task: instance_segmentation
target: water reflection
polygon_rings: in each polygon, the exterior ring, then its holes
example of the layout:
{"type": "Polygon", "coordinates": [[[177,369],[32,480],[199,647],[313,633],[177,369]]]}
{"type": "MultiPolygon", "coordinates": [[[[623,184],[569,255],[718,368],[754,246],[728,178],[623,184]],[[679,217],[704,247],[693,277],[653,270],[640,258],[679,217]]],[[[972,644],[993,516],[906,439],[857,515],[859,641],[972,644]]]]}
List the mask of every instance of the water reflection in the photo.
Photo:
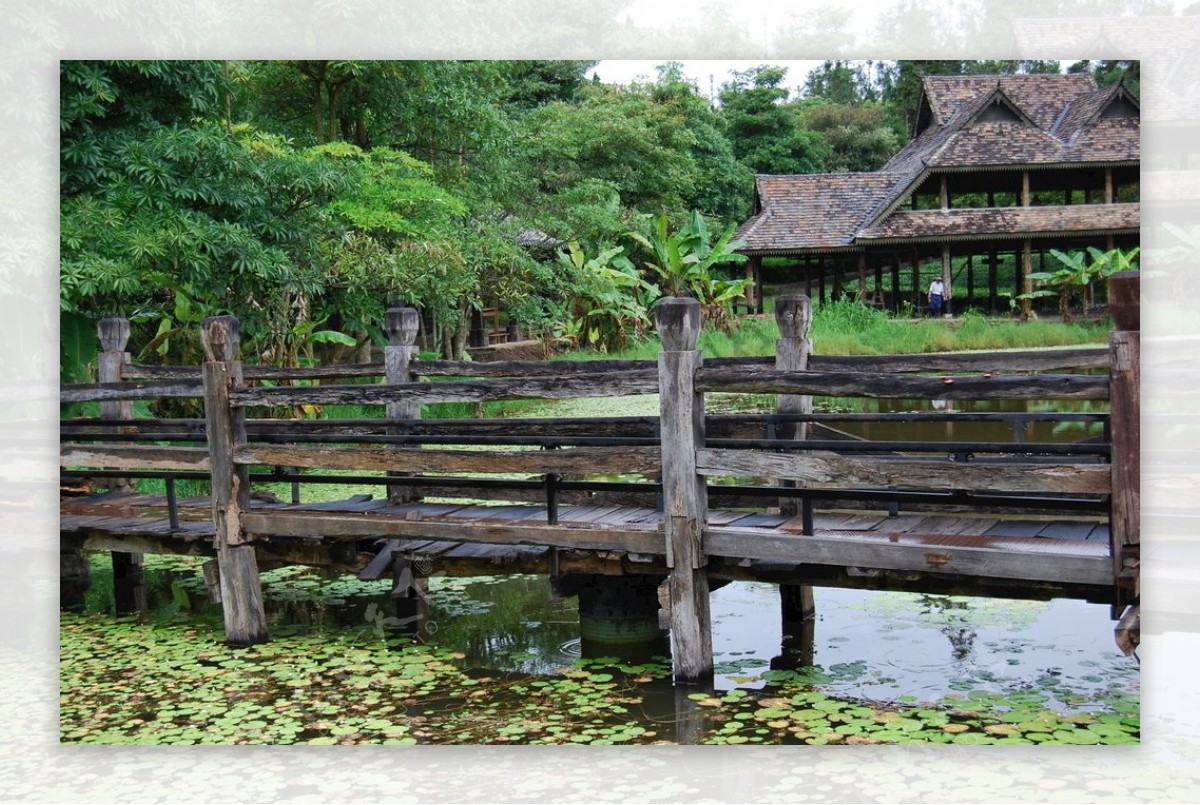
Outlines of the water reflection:
{"type": "MultiPolygon", "coordinates": [[[[1050,695],[1049,707],[1078,709],[1097,704],[1114,691],[1136,691],[1138,684],[1137,664],[1116,649],[1106,606],[1071,600],[1036,602],[824,588],[815,589],[815,619],[781,623],[779,587],[761,582],[733,582],[712,595],[715,688],[762,688],[771,684],[771,672],[796,671],[828,695],[874,702],[936,701],[947,696],[979,689],[1005,694],[1034,688],[1050,695]]],[[[463,666],[494,671],[541,674],[562,672],[584,657],[616,657],[632,664],[666,657],[665,641],[634,647],[581,641],[576,599],[553,596],[545,576],[454,578],[430,577],[420,639],[464,654],[463,666]]],[[[383,635],[413,626],[400,620],[390,581],[367,583],[299,568],[286,568],[264,574],[264,592],[271,627],[316,626],[383,635]]],[[[182,617],[220,624],[220,607],[205,601],[203,582],[195,569],[181,573],[148,566],[145,575],[150,618],[165,620],[182,617]]],[[[91,611],[112,611],[111,568],[103,555],[94,559],[88,602],[91,611]]],[[[657,701],[662,720],[671,721],[696,709],[677,699],[668,684],[657,701]]]]}

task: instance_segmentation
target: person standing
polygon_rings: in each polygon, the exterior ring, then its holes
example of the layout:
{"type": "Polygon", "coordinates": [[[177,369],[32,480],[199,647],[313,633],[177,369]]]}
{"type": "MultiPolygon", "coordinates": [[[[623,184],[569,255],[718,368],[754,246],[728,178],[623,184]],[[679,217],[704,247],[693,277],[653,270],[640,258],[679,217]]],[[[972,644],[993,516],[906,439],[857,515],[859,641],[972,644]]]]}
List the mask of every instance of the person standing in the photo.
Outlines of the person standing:
{"type": "Polygon", "coordinates": [[[945,290],[943,282],[940,277],[935,277],[930,286],[927,296],[931,315],[936,318],[941,316],[943,310],[945,295],[945,290]]]}

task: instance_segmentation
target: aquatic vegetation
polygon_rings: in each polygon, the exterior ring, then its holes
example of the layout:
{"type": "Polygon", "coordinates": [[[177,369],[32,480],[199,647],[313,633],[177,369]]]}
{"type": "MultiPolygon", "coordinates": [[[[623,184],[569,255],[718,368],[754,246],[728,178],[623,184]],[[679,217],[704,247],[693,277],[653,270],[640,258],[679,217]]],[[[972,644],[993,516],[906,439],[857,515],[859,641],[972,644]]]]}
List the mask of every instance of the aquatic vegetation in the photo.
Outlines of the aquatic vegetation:
{"type": "MultiPolygon", "coordinates": [[[[60,632],[60,740],[65,743],[98,744],[644,744],[648,743],[771,744],[1132,744],[1140,739],[1138,687],[1102,657],[1081,660],[1065,674],[1049,668],[1018,681],[1002,669],[968,667],[933,697],[903,693],[872,701],[863,691],[896,689],[877,665],[827,650],[825,662],[781,669],[744,648],[720,653],[717,674],[738,687],[728,690],[673,688],[666,658],[634,663],[611,656],[577,659],[561,648],[578,629],[573,603],[552,598],[543,577],[428,578],[429,625],[443,626],[418,638],[390,626],[390,580],[367,582],[298,566],[263,572],[263,590],[273,616],[271,643],[237,651],[224,646],[218,607],[206,603],[199,558],[147,556],[147,582],[159,608],[141,617],[62,613],[60,632]]],[[[876,632],[888,638],[886,623],[910,640],[909,630],[970,627],[981,632],[978,648],[1007,659],[1040,649],[1031,636],[988,637],[987,629],[1037,617],[1047,604],[972,600],[876,593],[868,604],[843,606],[843,622],[876,620],[876,632]]],[[[771,598],[768,584],[737,588],[749,599],[771,598]]],[[[850,645],[850,639],[834,632],[823,641],[830,646],[850,645]]],[[[97,574],[108,566],[106,555],[92,559],[97,574]]]]}
{"type": "Polygon", "coordinates": [[[1140,728],[1136,695],[1111,696],[1104,712],[1058,713],[1045,709],[1047,694],[1032,690],[1008,696],[978,689],[931,704],[883,706],[835,698],[811,688],[812,682],[854,669],[766,671],[767,691],[690,692],[682,709],[670,686],[666,661],[627,665],[612,657],[581,660],[545,676],[471,671],[461,666],[464,655],[405,637],[378,638],[368,632],[296,627],[278,629],[273,643],[242,650],[224,647],[218,626],[139,624],[135,619],[63,613],[61,625],[61,741],[69,743],[128,744],[274,744],[449,743],[608,744],[695,741],[716,744],[760,743],[1137,744],[1140,728]],[[689,735],[678,734],[682,724],[692,724],[689,735]]]}

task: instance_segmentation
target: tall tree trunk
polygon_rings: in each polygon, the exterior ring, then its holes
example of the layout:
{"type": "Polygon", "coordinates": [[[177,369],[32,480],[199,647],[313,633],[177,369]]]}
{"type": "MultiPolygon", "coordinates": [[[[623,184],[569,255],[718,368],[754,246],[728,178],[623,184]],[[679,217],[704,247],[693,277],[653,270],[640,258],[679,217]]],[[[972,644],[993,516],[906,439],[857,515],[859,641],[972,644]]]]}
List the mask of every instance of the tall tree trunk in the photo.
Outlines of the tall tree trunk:
{"type": "Polygon", "coordinates": [[[462,360],[465,353],[466,346],[470,331],[471,318],[469,305],[464,305],[465,310],[460,310],[460,316],[456,330],[453,335],[452,350],[452,360],[462,360]]]}

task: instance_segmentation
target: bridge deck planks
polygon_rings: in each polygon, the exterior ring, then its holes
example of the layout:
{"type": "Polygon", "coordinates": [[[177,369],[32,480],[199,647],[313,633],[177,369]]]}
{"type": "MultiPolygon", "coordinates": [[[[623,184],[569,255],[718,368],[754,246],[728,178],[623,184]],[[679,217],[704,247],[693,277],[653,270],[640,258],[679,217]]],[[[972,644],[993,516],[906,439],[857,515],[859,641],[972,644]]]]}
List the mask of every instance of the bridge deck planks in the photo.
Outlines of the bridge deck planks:
{"type": "MultiPolygon", "coordinates": [[[[910,514],[890,516],[884,513],[826,511],[815,514],[814,523],[818,537],[838,539],[840,535],[870,539],[878,535],[943,535],[955,545],[977,545],[980,549],[1012,552],[1030,548],[1038,555],[1073,552],[1062,546],[1090,544],[1089,555],[1107,545],[1108,526],[1080,519],[1056,521],[1021,518],[1002,520],[992,516],[910,514]]],[[[172,533],[167,522],[165,498],[138,494],[63,499],[61,507],[62,533],[102,534],[111,540],[126,534],[144,544],[146,538],[183,541],[212,540],[208,498],[190,498],[180,503],[181,529],[172,533]]],[[[382,498],[360,495],[343,501],[293,504],[253,501],[252,508],[261,512],[280,511],[293,515],[312,514],[454,523],[479,527],[546,526],[546,508],[529,504],[493,505],[424,502],[393,504],[382,498]]],[[[497,544],[396,537],[377,541],[378,546],[414,560],[426,560],[440,572],[478,572],[492,566],[497,572],[539,572],[545,565],[548,547],[528,544],[497,544]]],[[[650,508],[585,505],[564,505],[559,508],[559,528],[650,530],[662,528],[662,513],[650,508]]],[[[733,529],[738,533],[800,540],[800,518],[760,511],[738,510],[711,510],[708,528],[733,529]]],[[[757,567],[767,572],[781,563],[772,555],[740,563],[753,576],[757,567]]],[[[272,544],[284,544],[290,538],[275,538],[272,544]]],[[[312,537],[298,539],[313,544],[312,537]]]]}

